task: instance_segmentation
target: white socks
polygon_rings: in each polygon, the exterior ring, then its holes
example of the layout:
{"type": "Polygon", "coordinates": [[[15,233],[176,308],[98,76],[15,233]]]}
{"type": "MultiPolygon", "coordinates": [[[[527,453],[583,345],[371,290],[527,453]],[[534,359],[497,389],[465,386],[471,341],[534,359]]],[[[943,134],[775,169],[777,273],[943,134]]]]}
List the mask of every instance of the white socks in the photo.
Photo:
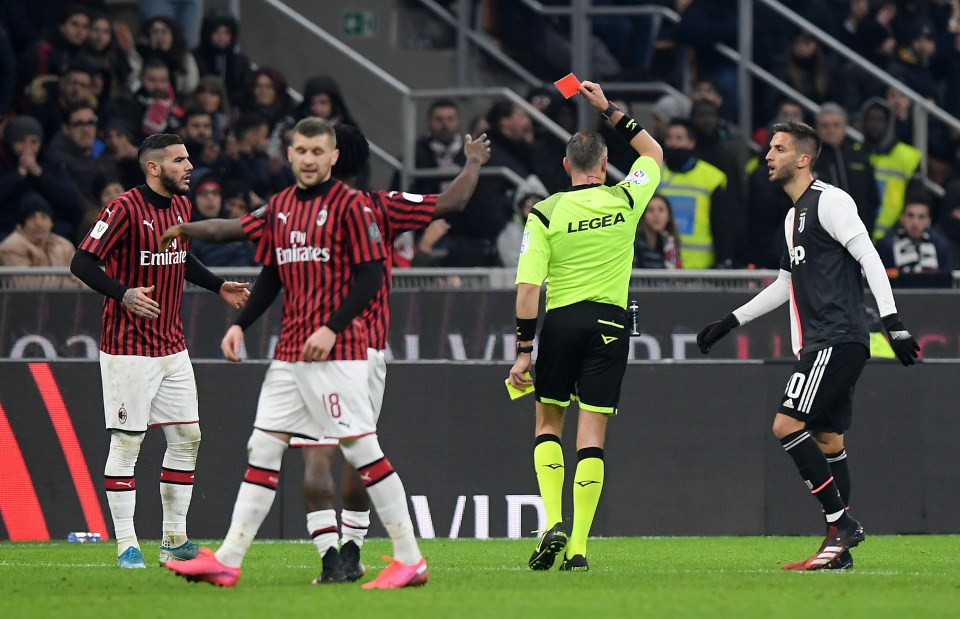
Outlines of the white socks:
{"type": "Polygon", "coordinates": [[[118,556],[131,546],[140,548],[135,531],[134,516],[136,501],[136,485],[134,472],[139,452],[145,433],[130,434],[113,430],[104,473],[104,482],[118,546],[118,556]]]}
{"type": "Polygon", "coordinates": [[[194,474],[201,436],[198,424],[176,424],[162,427],[168,444],[163,460],[160,481],[160,491],[163,509],[163,534],[161,545],[167,547],[177,547],[186,542],[188,538],[186,531],[186,519],[192,496],[194,480],[194,474]]]}
{"type": "Polygon", "coordinates": [[[253,541],[274,500],[278,483],[283,454],[287,447],[287,442],[259,430],[255,429],[248,442],[249,464],[236,500],[229,530],[223,543],[216,553],[217,560],[229,567],[240,567],[245,555],[253,541]]]}

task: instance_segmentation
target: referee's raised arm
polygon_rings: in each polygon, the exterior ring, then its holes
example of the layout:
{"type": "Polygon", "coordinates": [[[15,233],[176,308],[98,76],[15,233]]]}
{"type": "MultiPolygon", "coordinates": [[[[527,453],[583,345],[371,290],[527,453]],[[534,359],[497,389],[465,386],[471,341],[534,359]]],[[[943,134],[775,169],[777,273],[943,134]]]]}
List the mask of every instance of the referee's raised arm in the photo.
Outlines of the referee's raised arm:
{"type": "Polygon", "coordinates": [[[663,151],[660,145],[637,121],[626,115],[614,104],[609,101],[604,94],[599,84],[584,80],[581,84],[579,91],[592,106],[599,111],[630,144],[640,156],[648,156],[655,160],[658,166],[662,167],[663,161],[663,151]]]}

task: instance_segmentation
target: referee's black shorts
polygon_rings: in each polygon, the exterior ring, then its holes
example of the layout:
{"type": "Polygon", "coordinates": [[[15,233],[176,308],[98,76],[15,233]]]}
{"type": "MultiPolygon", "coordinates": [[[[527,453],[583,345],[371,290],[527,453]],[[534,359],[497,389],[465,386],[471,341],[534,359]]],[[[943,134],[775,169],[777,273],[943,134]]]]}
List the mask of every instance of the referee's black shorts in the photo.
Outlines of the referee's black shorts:
{"type": "Polygon", "coordinates": [[[778,412],[803,422],[809,430],[842,433],[850,428],[852,423],[852,402],[855,385],[869,357],[869,351],[864,345],[857,343],[841,343],[820,350],[801,354],[786,387],[778,412]]]}
{"type": "Polygon", "coordinates": [[[592,302],[582,302],[548,311],[541,330],[535,371],[535,393],[539,402],[567,407],[573,399],[579,400],[580,409],[601,413],[616,414],[622,382],[625,372],[629,350],[629,335],[625,310],[615,305],[592,302]]]}

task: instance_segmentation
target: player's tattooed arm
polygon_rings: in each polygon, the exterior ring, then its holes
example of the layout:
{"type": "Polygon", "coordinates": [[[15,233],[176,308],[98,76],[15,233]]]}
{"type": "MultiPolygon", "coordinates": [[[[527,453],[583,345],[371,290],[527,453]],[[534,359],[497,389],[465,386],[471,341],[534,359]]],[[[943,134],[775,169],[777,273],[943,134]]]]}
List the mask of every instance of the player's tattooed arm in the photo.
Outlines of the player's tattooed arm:
{"type": "Polygon", "coordinates": [[[145,287],[131,288],[126,291],[123,296],[122,301],[127,310],[136,315],[146,318],[151,319],[159,317],[160,313],[160,307],[158,303],[147,295],[154,291],[155,286],[145,287]]]}

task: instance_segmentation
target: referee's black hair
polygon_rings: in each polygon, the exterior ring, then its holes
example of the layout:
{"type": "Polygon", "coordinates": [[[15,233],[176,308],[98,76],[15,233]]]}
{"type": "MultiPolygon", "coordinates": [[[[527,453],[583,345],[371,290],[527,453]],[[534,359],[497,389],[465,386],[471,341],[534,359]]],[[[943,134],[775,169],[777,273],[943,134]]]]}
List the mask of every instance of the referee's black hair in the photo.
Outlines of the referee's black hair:
{"type": "Polygon", "coordinates": [[[342,180],[353,179],[361,174],[369,162],[370,150],[368,141],[361,131],[355,126],[341,124],[336,126],[336,141],[339,152],[338,160],[332,169],[332,175],[336,178],[342,180]]]}
{"type": "Polygon", "coordinates": [[[788,121],[781,123],[775,124],[772,130],[772,134],[781,133],[789,134],[793,139],[799,152],[806,154],[811,156],[810,168],[814,165],[820,154],[822,146],[822,140],[815,130],[810,126],[804,123],[796,121],[788,121]]]}
{"type": "Polygon", "coordinates": [[[145,165],[146,159],[150,157],[153,152],[164,149],[170,146],[180,144],[184,144],[183,140],[179,135],[166,133],[155,134],[148,137],[142,142],[138,152],[138,157],[141,167],[145,165]]]}

